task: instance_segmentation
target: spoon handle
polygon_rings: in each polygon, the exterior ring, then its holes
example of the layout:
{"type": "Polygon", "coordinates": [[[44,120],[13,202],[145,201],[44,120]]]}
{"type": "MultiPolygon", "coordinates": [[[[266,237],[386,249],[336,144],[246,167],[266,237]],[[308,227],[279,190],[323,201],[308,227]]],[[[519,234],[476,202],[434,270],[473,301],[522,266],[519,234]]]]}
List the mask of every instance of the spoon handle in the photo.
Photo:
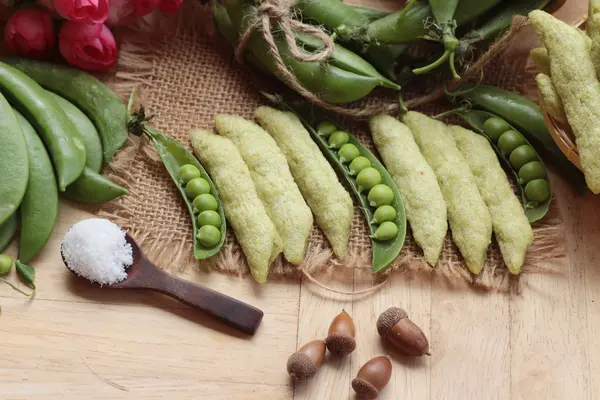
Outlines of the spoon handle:
{"type": "Polygon", "coordinates": [[[178,300],[190,306],[200,310],[247,334],[254,334],[256,331],[262,319],[263,315],[262,311],[250,305],[223,294],[210,289],[173,276],[163,271],[156,267],[155,268],[165,275],[159,280],[154,280],[152,285],[147,287],[160,292],[178,300]]]}

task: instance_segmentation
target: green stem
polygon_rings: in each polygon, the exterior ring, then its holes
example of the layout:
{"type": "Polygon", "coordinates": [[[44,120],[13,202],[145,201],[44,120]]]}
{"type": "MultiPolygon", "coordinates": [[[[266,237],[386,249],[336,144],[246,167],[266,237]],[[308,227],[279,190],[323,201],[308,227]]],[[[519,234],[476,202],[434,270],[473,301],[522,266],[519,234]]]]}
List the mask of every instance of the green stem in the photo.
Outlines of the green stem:
{"type": "Polygon", "coordinates": [[[446,50],[442,56],[439,59],[428,65],[420,68],[414,69],[413,72],[415,75],[419,75],[427,73],[439,67],[440,66],[450,58],[451,54],[453,54],[453,51],[446,50]]]}
{"type": "Polygon", "coordinates": [[[28,297],[33,297],[31,296],[35,293],[35,289],[32,293],[27,293],[18,288],[18,287],[2,278],[0,278],[0,282],[1,281],[8,285],[14,290],[28,297]]]}
{"type": "Polygon", "coordinates": [[[456,70],[455,65],[455,52],[453,51],[450,56],[449,59],[449,64],[452,75],[454,80],[459,80],[461,79],[456,70]]]}
{"type": "Polygon", "coordinates": [[[462,112],[466,112],[470,111],[472,107],[470,104],[466,104],[466,105],[440,113],[440,114],[433,116],[434,119],[440,119],[446,117],[446,116],[462,112]]]}

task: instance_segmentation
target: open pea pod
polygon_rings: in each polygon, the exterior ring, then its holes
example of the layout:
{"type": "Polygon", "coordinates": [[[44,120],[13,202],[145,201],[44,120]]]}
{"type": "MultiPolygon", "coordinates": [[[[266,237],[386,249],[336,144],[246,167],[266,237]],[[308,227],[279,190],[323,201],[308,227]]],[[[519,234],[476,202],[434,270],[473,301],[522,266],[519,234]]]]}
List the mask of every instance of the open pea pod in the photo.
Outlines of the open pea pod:
{"type": "MultiPolygon", "coordinates": [[[[372,152],[350,134],[348,143],[354,145],[359,151],[359,155],[368,159],[373,167],[379,171],[382,178],[381,183],[390,187],[394,195],[391,205],[397,213],[392,221],[398,228],[397,232],[391,239],[379,240],[374,237],[378,226],[373,222],[375,209],[370,206],[367,196],[367,192],[361,192],[356,181],[356,177],[351,175],[347,165],[340,161],[337,150],[330,148],[326,137],[320,134],[315,127],[320,123],[329,120],[325,114],[307,105],[291,105],[283,102],[280,97],[265,95],[272,101],[282,108],[289,110],[297,115],[330,163],[351,189],[354,196],[358,201],[367,222],[371,236],[372,246],[372,271],[377,272],[381,271],[391,264],[398,256],[404,244],[406,233],[406,217],[404,205],[394,181],[383,165],[372,152]]],[[[340,124],[335,124],[339,130],[343,130],[340,124]]]]}
{"type": "Polygon", "coordinates": [[[206,259],[218,253],[224,243],[226,236],[226,220],[219,196],[216,188],[208,174],[196,158],[190,152],[186,150],[182,144],[157,130],[149,126],[144,126],[144,131],[151,139],[162,161],[177,187],[188,209],[192,221],[194,240],[194,250],[193,254],[196,259],[206,259]],[[192,203],[188,198],[178,176],[179,167],[190,164],[199,169],[202,177],[209,182],[211,193],[218,202],[218,212],[221,218],[221,227],[220,225],[221,238],[219,242],[216,246],[208,248],[199,243],[197,236],[198,226],[196,216],[193,211],[192,203]]]}
{"type": "MultiPolygon", "coordinates": [[[[492,139],[485,133],[484,126],[485,122],[491,118],[495,118],[502,119],[497,116],[489,112],[478,110],[470,110],[468,111],[457,111],[456,114],[460,116],[478,133],[486,137],[496,152],[501,163],[506,170],[510,170],[517,182],[524,206],[525,213],[530,223],[538,221],[544,217],[548,211],[552,196],[552,190],[550,185],[550,193],[548,197],[545,201],[538,203],[529,201],[526,196],[525,188],[520,179],[518,173],[507,158],[496,145],[492,139]]],[[[547,169],[541,157],[536,153],[537,159],[543,165],[547,177],[547,169]]],[[[523,135],[521,135],[526,144],[529,145],[534,152],[536,150],[523,135]]],[[[510,129],[518,132],[520,131],[506,122],[510,129]]],[[[551,185],[549,179],[547,184],[551,185]]]]}

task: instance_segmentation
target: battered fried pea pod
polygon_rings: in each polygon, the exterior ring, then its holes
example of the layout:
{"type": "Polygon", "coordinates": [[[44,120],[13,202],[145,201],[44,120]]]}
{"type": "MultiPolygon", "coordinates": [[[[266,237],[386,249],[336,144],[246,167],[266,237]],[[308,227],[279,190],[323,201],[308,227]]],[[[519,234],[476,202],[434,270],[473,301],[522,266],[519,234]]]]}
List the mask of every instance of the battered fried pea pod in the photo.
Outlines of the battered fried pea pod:
{"type": "Polygon", "coordinates": [[[589,2],[587,24],[586,29],[587,33],[591,39],[591,57],[597,76],[600,76],[600,0],[590,0],[589,2]]]}
{"type": "Polygon", "coordinates": [[[274,139],[286,158],[293,176],[315,217],[318,226],[323,230],[337,257],[342,258],[347,254],[350,230],[353,217],[353,204],[349,194],[344,188],[338,179],[334,171],[321,152],[297,116],[290,112],[284,112],[265,106],[256,109],[255,115],[260,124],[274,139]]]}
{"type": "Polygon", "coordinates": [[[270,265],[282,250],[281,239],[267,213],[257,193],[248,169],[236,147],[229,139],[216,135],[209,131],[203,130],[193,130],[190,134],[195,153],[209,173],[215,184],[218,188],[220,197],[226,216],[247,259],[252,275],[257,282],[262,284],[266,282],[270,265]]]}
{"type": "Polygon", "coordinates": [[[600,193],[600,83],[597,78],[586,42],[576,29],[546,13],[542,11],[533,11],[529,16],[535,31],[541,39],[548,51],[551,62],[551,72],[552,80],[563,103],[568,121],[576,138],[582,166],[587,184],[591,191],[596,194],[600,193]]]}
{"type": "Polygon", "coordinates": [[[450,127],[458,148],[464,157],[473,173],[480,192],[491,214],[493,229],[506,266],[512,274],[519,274],[523,265],[527,251],[533,240],[533,232],[519,200],[514,193],[505,173],[498,160],[495,152],[486,138],[467,129],[457,126],[450,127]]]}
{"type": "Polygon", "coordinates": [[[271,136],[259,126],[239,116],[227,115],[216,115],[215,120],[215,125],[219,134],[229,139],[235,144],[248,167],[258,194],[264,206],[266,211],[282,239],[284,256],[291,264],[300,264],[304,258],[307,242],[313,223],[312,213],[303,198],[293,178],[285,157],[271,136]]]}
{"type": "Polygon", "coordinates": [[[540,72],[548,76],[552,75],[551,74],[550,69],[550,61],[548,57],[548,53],[546,49],[542,47],[539,48],[535,48],[530,51],[530,56],[535,65],[540,72]]]}
{"type": "Polygon", "coordinates": [[[480,274],[485,261],[487,248],[491,242],[492,222],[488,209],[476,185],[475,178],[463,156],[458,149],[455,141],[448,127],[443,123],[419,113],[410,111],[404,117],[404,121],[412,131],[416,142],[425,158],[435,173],[446,202],[449,221],[453,239],[464,258],[468,269],[475,274],[480,274]]]}
{"type": "Polygon", "coordinates": [[[405,207],[407,216],[415,241],[423,250],[426,260],[430,265],[435,266],[439,258],[447,230],[447,206],[433,171],[421,153],[409,128],[405,125],[391,116],[381,115],[373,117],[370,121],[370,127],[374,142],[384,162],[387,169],[397,186],[405,207]]]}
{"type": "Polygon", "coordinates": [[[562,102],[550,77],[545,74],[541,73],[536,76],[536,81],[540,97],[540,101],[548,113],[557,121],[564,123],[568,122],[567,121],[562,102]]]}

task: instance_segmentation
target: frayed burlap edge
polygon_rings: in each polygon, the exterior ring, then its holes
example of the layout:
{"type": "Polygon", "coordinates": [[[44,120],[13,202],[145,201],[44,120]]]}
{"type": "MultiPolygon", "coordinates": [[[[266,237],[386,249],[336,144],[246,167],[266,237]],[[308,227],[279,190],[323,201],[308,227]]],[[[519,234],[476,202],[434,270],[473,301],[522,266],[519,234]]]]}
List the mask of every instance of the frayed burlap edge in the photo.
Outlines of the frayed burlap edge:
{"type": "MultiPolygon", "coordinates": [[[[511,276],[506,269],[489,257],[482,273],[478,276],[471,275],[460,258],[452,259],[431,269],[418,252],[405,249],[389,268],[378,274],[371,274],[371,249],[350,248],[348,256],[343,261],[335,258],[327,245],[309,245],[304,263],[297,267],[291,266],[280,257],[271,266],[270,279],[306,277],[321,286],[320,279],[332,280],[358,271],[378,287],[386,282],[392,273],[401,273],[413,276],[434,273],[444,281],[454,284],[466,283],[478,289],[504,291],[519,287],[520,277],[511,276]]],[[[226,244],[218,255],[208,260],[197,261],[193,257],[193,246],[191,242],[181,241],[175,243],[174,238],[159,232],[152,232],[131,227],[129,222],[136,214],[124,204],[122,198],[105,205],[97,214],[111,220],[128,230],[151,260],[162,266],[178,266],[182,270],[191,265],[232,275],[244,276],[250,273],[244,256],[239,247],[227,245],[235,240],[230,231],[226,244]]],[[[133,89],[151,84],[155,64],[161,57],[160,46],[147,45],[154,40],[164,40],[180,30],[198,26],[198,21],[194,19],[196,12],[181,12],[177,18],[164,18],[153,23],[154,29],[148,29],[148,24],[144,23],[121,32],[122,42],[117,74],[108,83],[125,101],[133,89]]],[[[549,260],[565,257],[566,252],[562,225],[557,207],[553,202],[550,214],[540,223],[533,225],[535,238],[528,254],[521,274],[556,272],[546,265],[549,260]]],[[[129,170],[131,160],[140,152],[149,159],[160,162],[154,149],[145,138],[133,138],[106,170],[106,176],[129,188],[132,196],[140,196],[129,183],[135,182],[135,177],[129,170]]],[[[443,250],[459,254],[449,236],[443,250]]],[[[489,252],[497,252],[497,244],[492,244],[489,252]]],[[[199,6],[185,4],[189,8],[199,6]]]]}

